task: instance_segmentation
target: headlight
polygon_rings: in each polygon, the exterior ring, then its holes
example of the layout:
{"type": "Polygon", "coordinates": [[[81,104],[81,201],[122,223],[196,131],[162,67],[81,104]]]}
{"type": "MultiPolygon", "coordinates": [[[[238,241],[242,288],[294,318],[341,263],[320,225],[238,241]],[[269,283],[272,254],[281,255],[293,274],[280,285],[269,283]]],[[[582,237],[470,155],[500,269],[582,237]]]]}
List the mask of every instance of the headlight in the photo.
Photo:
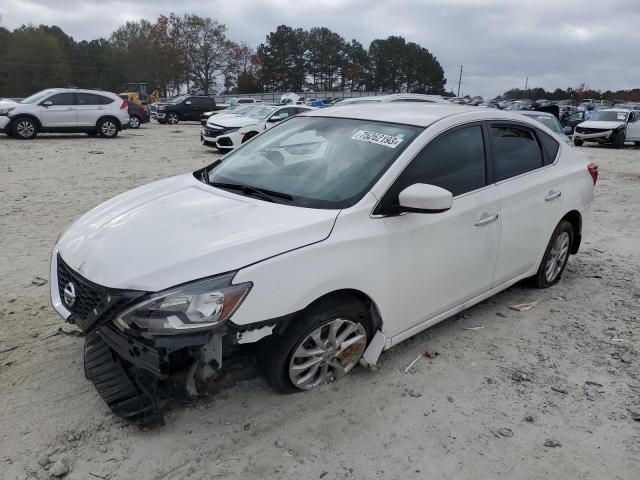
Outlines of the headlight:
{"type": "Polygon", "coordinates": [[[6,107],[4,108],[0,108],[0,115],[9,115],[7,114],[16,108],[14,107],[6,107]]]}
{"type": "Polygon", "coordinates": [[[163,335],[178,334],[196,330],[204,330],[220,323],[229,318],[242,302],[252,286],[251,281],[235,285],[231,283],[236,272],[227,274],[191,283],[154,294],[142,302],[126,310],[116,317],[115,322],[120,328],[127,329],[133,324],[138,328],[149,333],[163,335]]]}

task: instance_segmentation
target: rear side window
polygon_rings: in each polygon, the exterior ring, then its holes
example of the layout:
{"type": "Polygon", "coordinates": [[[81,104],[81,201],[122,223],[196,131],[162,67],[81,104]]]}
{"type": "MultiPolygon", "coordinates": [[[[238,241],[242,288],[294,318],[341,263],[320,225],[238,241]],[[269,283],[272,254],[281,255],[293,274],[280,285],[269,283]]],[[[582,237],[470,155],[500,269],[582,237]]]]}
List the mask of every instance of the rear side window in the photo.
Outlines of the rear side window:
{"type": "Polygon", "coordinates": [[[99,105],[100,103],[98,96],[98,95],[94,94],[84,93],[77,93],[76,96],[77,101],[77,105],[99,105]]]}
{"type": "Polygon", "coordinates": [[[557,141],[547,134],[541,131],[537,131],[537,134],[541,141],[546,152],[547,156],[544,161],[545,165],[548,164],[552,164],[555,160],[560,146],[557,141]]]}
{"type": "Polygon", "coordinates": [[[425,147],[408,166],[402,173],[392,188],[392,197],[395,201],[399,193],[405,188],[416,183],[421,183],[435,185],[448,190],[455,196],[480,188],[486,185],[485,151],[483,138],[482,127],[478,125],[459,129],[439,137],[425,147]]]}
{"type": "Polygon", "coordinates": [[[74,105],[74,100],[73,93],[60,93],[48,98],[47,100],[52,102],[53,105],[74,105]]]}
{"type": "Polygon", "coordinates": [[[494,162],[494,177],[495,181],[501,181],[542,167],[543,163],[543,158],[542,151],[538,142],[534,135],[530,130],[514,126],[492,126],[490,130],[492,139],[492,147],[494,162]]]}

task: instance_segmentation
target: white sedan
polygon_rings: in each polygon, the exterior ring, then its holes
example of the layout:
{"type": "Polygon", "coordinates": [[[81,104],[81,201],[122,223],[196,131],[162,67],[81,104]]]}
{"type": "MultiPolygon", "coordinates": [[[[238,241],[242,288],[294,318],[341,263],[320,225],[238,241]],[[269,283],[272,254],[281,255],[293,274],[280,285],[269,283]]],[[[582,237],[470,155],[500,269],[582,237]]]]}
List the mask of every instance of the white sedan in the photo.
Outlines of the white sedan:
{"type": "Polygon", "coordinates": [[[532,119],[492,109],[402,102],[347,106],[309,111],[278,125],[218,161],[195,172],[172,177],[126,192],[85,214],[61,234],[53,250],[50,285],[53,306],[63,318],[87,332],[84,358],[85,372],[114,412],[144,425],[157,421],[159,405],[155,385],[170,376],[196,394],[198,384],[222,374],[229,357],[243,351],[258,354],[269,382],[280,391],[308,390],[348,374],[356,365],[374,366],[382,351],[526,278],[541,289],[558,283],[571,254],[577,253],[588,223],[598,168],[544,125],[532,119]]]}
{"type": "Polygon", "coordinates": [[[254,107],[249,111],[240,115],[214,116],[210,117],[201,129],[201,144],[208,146],[215,147],[222,151],[227,151],[237,148],[238,146],[281,121],[301,113],[311,110],[313,108],[301,105],[293,106],[264,106],[254,107]]]}

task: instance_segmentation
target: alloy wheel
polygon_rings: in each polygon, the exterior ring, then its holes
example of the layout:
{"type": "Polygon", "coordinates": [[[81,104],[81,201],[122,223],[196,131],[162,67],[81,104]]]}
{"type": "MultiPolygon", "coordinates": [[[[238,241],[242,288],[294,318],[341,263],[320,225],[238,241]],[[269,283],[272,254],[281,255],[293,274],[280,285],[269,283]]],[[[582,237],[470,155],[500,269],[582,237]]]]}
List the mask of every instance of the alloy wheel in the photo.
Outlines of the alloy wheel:
{"type": "Polygon", "coordinates": [[[35,125],[31,122],[26,120],[22,120],[17,123],[16,127],[16,131],[18,135],[24,138],[29,138],[34,135],[35,131],[35,125]]]}
{"type": "Polygon", "coordinates": [[[172,113],[173,114],[169,114],[167,118],[168,123],[174,125],[172,124],[177,124],[179,120],[178,116],[176,114],[172,113]]]}
{"type": "Polygon", "coordinates": [[[103,122],[101,126],[101,130],[102,134],[106,137],[110,137],[114,136],[117,130],[117,128],[114,122],[108,120],[103,122]]]}
{"type": "Polygon", "coordinates": [[[140,123],[140,122],[137,117],[131,117],[129,122],[131,127],[134,128],[134,129],[139,127],[140,123]]]}
{"type": "Polygon", "coordinates": [[[548,282],[553,282],[561,272],[569,252],[570,240],[569,232],[563,231],[556,238],[550,253],[545,269],[545,277],[548,282]]]}
{"type": "Polygon", "coordinates": [[[332,379],[338,379],[344,376],[357,364],[365,349],[367,342],[367,332],[362,324],[343,318],[335,318],[318,327],[304,337],[292,353],[289,365],[289,377],[294,386],[303,390],[309,390],[332,379]]]}

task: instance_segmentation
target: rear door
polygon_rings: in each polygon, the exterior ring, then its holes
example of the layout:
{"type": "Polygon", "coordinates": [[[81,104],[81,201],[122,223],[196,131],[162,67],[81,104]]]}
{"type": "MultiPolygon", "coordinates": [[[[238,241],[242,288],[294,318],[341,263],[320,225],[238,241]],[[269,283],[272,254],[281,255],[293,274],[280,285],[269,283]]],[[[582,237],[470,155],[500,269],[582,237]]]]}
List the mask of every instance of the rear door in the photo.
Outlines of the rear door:
{"type": "Polygon", "coordinates": [[[562,200],[562,189],[560,177],[553,163],[559,147],[555,148],[554,158],[549,158],[535,129],[522,124],[501,122],[488,124],[493,163],[494,180],[497,186],[501,202],[501,231],[500,246],[494,276],[494,288],[537,267],[555,227],[562,200]]]}
{"type": "Polygon", "coordinates": [[[77,116],[78,126],[82,127],[91,126],[95,126],[99,117],[104,113],[105,107],[100,100],[100,96],[92,93],[82,93],[76,93],[77,111],[77,116]]]}
{"type": "Polygon", "coordinates": [[[192,102],[188,106],[185,115],[185,119],[192,120],[200,120],[201,114],[208,110],[209,104],[206,99],[201,98],[197,97],[190,97],[185,103],[192,102]]]}
{"type": "Polygon", "coordinates": [[[73,92],[65,92],[52,95],[43,101],[40,105],[40,116],[41,122],[44,128],[75,128],[77,125],[77,113],[74,96],[73,92]],[[42,105],[48,101],[53,104],[46,106],[42,105]]]}

